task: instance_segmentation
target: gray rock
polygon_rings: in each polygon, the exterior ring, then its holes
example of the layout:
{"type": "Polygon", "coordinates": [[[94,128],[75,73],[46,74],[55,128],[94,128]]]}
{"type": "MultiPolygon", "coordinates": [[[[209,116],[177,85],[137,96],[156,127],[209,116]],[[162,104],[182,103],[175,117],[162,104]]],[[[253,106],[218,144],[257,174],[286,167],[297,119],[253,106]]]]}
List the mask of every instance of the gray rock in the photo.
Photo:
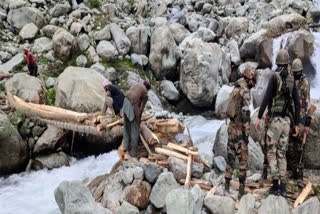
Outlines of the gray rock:
{"type": "Polygon", "coordinates": [[[67,15],[68,13],[71,9],[71,7],[68,1],[66,1],[62,4],[59,3],[54,6],[50,11],[50,15],[53,17],[58,17],[63,15],[67,15]]]}
{"type": "Polygon", "coordinates": [[[139,209],[135,207],[129,203],[125,201],[124,201],[121,206],[119,212],[119,214],[139,214],[139,209]]]}
{"type": "Polygon", "coordinates": [[[241,35],[239,34],[243,33],[247,32],[248,28],[248,22],[247,18],[241,17],[236,17],[238,18],[232,17],[231,19],[230,17],[229,24],[226,26],[225,31],[228,38],[234,37],[236,35],[241,35]]]}
{"type": "Polygon", "coordinates": [[[170,172],[163,172],[159,177],[152,189],[149,200],[156,208],[163,208],[165,205],[165,200],[164,200],[169,192],[179,187],[179,185],[176,181],[173,174],[170,172]]]}
{"type": "Polygon", "coordinates": [[[263,169],[263,165],[264,155],[261,146],[257,143],[255,143],[251,137],[249,137],[248,152],[249,153],[248,160],[248,169],[254,171],[263,169]]]}
{"type": "Polygon", "coordinates": [[[224,158],[225,157],[219,156],[218,157],[214,157],[214,161],[215,165],[221,172],[225,172],[226,166],[226,162],[224,158]]]}
{"type": "Polygon", "coordinates": [[[87,55],[90,62],[92,63],[96,63],[100,61],[100,59],[93,46],[91,46],[87,49],[86,54],[87,55]]]}
{"type": "Polygon", "coordinates": [[[203,5],[202,11],[204,15],[205,14],[210,13],[211,9],[212,11],[213,5],[212,4],[206,3],[203,5]]]}
{"type": "Polygon", "coordinates": [[[28,24],[27,24],[21,29],[19,34],[22,39],[24,40],[33,39],[36,35],[37,34],[39,29],[38,28],[35,24],[31,23],[30,23],[28,24]]]}
{"type": "Polygon", "coordinates": [[[12,58],[12,55],[9,53],[8,52],[0,51],[0,60],[2,61],[6,61],[12,58]]]}
{"type": "Polygon", "coordinates": [[[8,80],[5,85],[6,90],[19,97],[25,101],[39,104],[43,104],[44,102],[44,90],[42,82],[37,78],[26,74],[24,73],[18,73],[8,80]]]}
{"type": "MultiPolygon", "coordinates": [[[[187,163],[184,161],[180,159],[172,157],[169,157],[168,161],[169,165],[169,170],[173,173],[175,177],[178,181],[182,179],[186,178],[187,167],[187,163]]],[[[201,178],[203,174],[204,167],[203,165],[196,162],[193,162],[191,172],[192,176],[197,178],[201,178]]]]}
{"type": "Polygon", "coordinates": [[[103,105],[104,101],[104,89],[101,85],[105,78],[99,73],[92,69],[87,68],[73,67],[71,66],[66,68],[62,74],[57,78],[56,89],[56,106],[80,112],[95,112],[100,111],[103,105]]]}
{"type": "Polygon", "coordinates": [[[143,166],[144,172],[144,176],[147,181],[152,184],[155,183],[155,182],[159,176],[162,172],[161,168],[156,164],[150,163],[152,164],[144,165],[143,166]]]}
{"type": "Polygon", "coordinates": [[[112,60],[117,58],[118,52],[116,48],[108,41],[100,41],[97,47],[97,52],[99,56],[103,59],[107,61],[112,60]]]}
{"type": "Polygon", "coordinates": [[[33,137],[38,137],[45,131],[45,127],[35,126],[34,126],[32,130],[32,133],[33,137]]]}
{"type": "Polygon", "coordinates": [[[45,20],[42,13],[37,9],[32,7],[21,7],[23,8],[14,9],[9,11],[8,17],[7,19],[10,24],[19,29],[20,29],[24,28],[22,27],[29,23],[33,23],[39,28],[43,27],[45,23],[45,20]]]}
{"type": "Polygon", "coordinates": [[[0,175],[10,174],[13,173],[18,172],[25,168],[27,161],[27,155],[28,157],[27,148],[27,144],[23,140],[20,135],[15,126],[13,126],[8,118],[5,114],[0,114],[0,144],[1,148],[0,153],[0,175]]]}
{"type": "Polygon", "coordinates": [[[50,169],[59,168],[63,166],[69,166],[69,159],[67,155],[63,152],[58,152],[60,153],[54,153],[49,155],[45,155],[39,156],[34,159],[32,163],[31,168],[35,170],[40,170],[46,168],[50,170],[50,169]]]}
{"type": "Polygon", "coordinates": [[[70,33],[75,36],[78,36],[83,28],[82,24],[78,22],[73,22],[71,25],[70,29],[70,33]]]}
{"type": "Polygon", "coordinates": [[[168,193],[165,200],[166,202],[166,210],[168,214],[193,214],[194,212],[195,202],[190,191],[188,190],[178,189],[174,189],[168,193]]]}
{"type": "Polygon", "coordinates": [[[133,176],[133,172],[132,168],[128,168],[130,169],[127,169],[121,172],[121,178],[124,183],[124,184],[129,185],[133,182],[134,177],[133,176]]]}
{"type": "Polygon", "coordinates": [[[306,19],[302,16],[296,13],[291,13],[293,14],[287,14],[279,16],[276,17],[270,20],[267,27],[268,33],[271,37],[275,36],[280,35],[288,31],[297,30],[304,25],[305,25],[306,21],[306,19]]]}
{"type": "Polygon", "coordinates": [[[234,40],[230,40],[228,43],[229,51],[230,49],[231,58],[231,62],[235,64],[235,65],[239,65],[241,61],[240,56],[240,54],[237,42],[234,40]]]}
{"type": "Polygon", "coordinates": [[[273,72],[271,69],[267,68],[268,69],[261,70],[257,70],[257,81],[254,88],[251,89],[251,91],[253,103],[254,108],[256,108],[261,105],[266,89],[267,88],[267,84],[273,73],[273,72]]]}
{"type": "Polygon", "coordinates": [[[262,204],[258,211],[258,214],[273,214],[275,213],[288,214],[290,213],[288,204],[286,200],[286,199],[281,196],[279,196],[269,195],[267,198],[262,201],[262,204]]]}
{"type": "Polygon", "coordinates": [[[135,180],[132,185],[128,186],[124,189],[124,195],[123,200],[128,202],[132,205],[141,209],[146,209],[149,203],[149,197],[151,190],[151,186],[148,182],[144,181],[137,179],[139,180],[135,180]]]}
{"type": "Polygon", "coordinates": [[[124,55],[128,53],[130,49],[131,43],[129,39],[125,33],[117,24],[113,23],[111,24],[110,25],[110,30],[112,38],[114,41],[116,45],[118,51],[120,55],[124,55]]]}
{"type": "Polygon", "coordinates": [[[148,55],[148,41],[150,33],[150,28],[143,25],[141,25],[137,27],[132,26],[127,29],[126,34],[128,37],[131,43],[130,52],[132,53],[148,55]]]}
{"type": "Polygon", "coordinates": [[[221,62],[223,53],[220,48],[217,44],[207,43],[204,42],[199,39],[194,39],[187,47],[185,51],[181,61],[180,80],[180,86],[184,94],[185,94],[194,106],[202,107],[211,106],[218,91],[220,86],[218,82],[219,72],[219,64],[216,62],[221,62]]]}
{"type": "Polygon", "coordinates": [[[143,67],[143,64],[141,55],[133,54],[132,53],[130,59],[131,57],[131,62],[133,65],[137,65],[143,67]]]}
{"type": "Polygon", "coordinates": [[[178,101],[180,97],[179,91],[176,88],[173,83],[173,82],[167,80],[163,80],[160,85],[161,93],[165,98],[171,101],[178,101]]]}
{"type": "Polygon", "coordinates": [[[208,209],[210,213],[229,214],[234,214],[235,212],[235,202],[231,199],[232,198],[213,195],[208,194],[205,198],[204,201],[204,206],[208,209]]]}
{"type": "Polygon", "coordinates": [[[63,29],[59,29],[54,33],[52,41],[53,42],[52,45],[53,46],[54,54],[64,60],[66,60],[71,58],[72,50],[74,43],[74,36],[67,31],[63,29]]]}
{"type": "Polygon", "coordinates": [[[60,29],[60,28],[54,25],[46,25],[46,26],[41,29],[41,30],[44,34],[46,36],[50,38],[52,38],[56,31],[60,29]]]}
{"type": "Polygon", "coordinates": [[[34,44],[32,50],[36,53],[40,53],[44,52],[49,51],[52,49],[52,40],[46,37],[42,37],[37,39],[34,41],[34,44]]]}
{"type": "Polygon", "coordinates": [[[223,85],[219,91],[218,92],[215,103],[215,111],[218,117],[219,116],[221,118],[225,118],[229,102],[229,97],[233,89],[233,87],[227,85],[223,85]]]}
{"type": "Polygon", "coordinates": [[[82,55],[81,55],[76,58],[76,62],[77,66],[81,67],[85,67],[87,63],[87,59],[86,56],[82,55]]]}
{"type": "Polygon", "coordinates": [[[197,31],[191,34],[185,38],[179,46],[179,50],[183,53],[184,53],[186,48],[188,44],[193,42],[193,40],[197,38],[200,39],[205,42],[213,42],[216,36],[216,34],[208,28],[200,27],[197,31]]]}
{"type": "Polygon", "coordinates": [[[182,25],[178,23],[172,23],[174,24],[170,24],[169,27],[170,31],[173,36],[175,41],[179,44],[187,37],[190,35],[190,32],[182,25]]]}
{"type": "Polygon", "coordinates": [[[133,170],[133,175],[134,179],[143,180],[144,173],[143,168],[139,167],[132,168],[133,170]]]}
{"type": "Polygon", "coordinates": [[[106,25],[104,28],[99,31],[95,32],[92,36],[93,39],[98,41],[105,40],[111,40],[111,38],[110,25],[106,25]]]}
{"type": "Polygon", "coordinates": [[[255,212],[254,205],[255,207],[255,197],[251,194],[246,194],[241,198],[239,208],[237,212],[237,214],[254,214],[255,212]]]}
{"type": "Polygon", "coordinates": [[[242,59],[252,58],[252,59],[256,58],[257,54],[258,46],[259,42],[264,40],[268,32],[264,29],[261,30],[251,35],[249,38],[245,40],[240,49],[240,54],[242,59]]]}
{"type": "Polygon", "coordinates": [[[56,189],[54,193],[55,199],[57,203],[62,214],[77,214],[75,213],[82,214],[110,214],[111,211],[98,206],[94,200],[88,188],[79,181],[63,181],[56,189]]]}
{"type": "Polygon", "coordinates": [[[90,42],[89,38],[87,34],[84,34],[80,36],[78,40],[78,46],[82,52],[86,51],[89,47],[90,46],[90,42]]]}
{"type": "Polygon", "coordinates": [[[311,213],[318,214],[320,213],[320,206],[319,199],[317,197],[313,197],[309,199],[302,204],[300,205],[291,212],[293,214],[307,214],[311,213]]]}
{"type": "Polygon", "coordinates": [[[289,53],[292,58],[293,59],[298,58],[302,60],[303,62],[307,62],[310,58],[312,55],[314,51],[314,39],[313,35],[309,32],[305,30],[300,30],[290,41],[288,48],[289,53]]]}
{"type": "Polygon", "coordinates": [[[56,80],[55,82],[55,78],[51,77],[49,77],[46,81],[46,86],[47,88],[51,88],[54,87],[56,80]]]}
{"type": "Polygon", "coordinates": [[[5,63],[1,65],[0,66],[0,70],[6,73],[13,72],[17,66],[18,66],[24,61],[24,57],[23,54],[18,54],[16,55],[8,61],[5,63]]]}
{"type": "Polygon", "coordinates": [[[165,26],[162,26],[155,29],[151,36],[149,62],[151,66],[153,73],[157,79],[162,79],[169,75],[172,75],[176,70],[177,58],[177,47],[174,39],[170,31],[169,27],[165,26]]]}
{"type": "Polygon", "coordinates": [[[55,128],[57,127],[51,126],[49,125],[47,129],[41,136],[36,143],[34,147],[33,151],[35,154],[44,153],[51,151],[54,151],[65,143],[66,139],[66,132],[65,132],[61,129],[55,128]]]}
{"type": "Polygon", "coordinates": [[[194,207],[194,212],[192,213],[201,213],[201,210],[203,206],[204,200],[205,193],[204,195],[204,193],[199,186],[200,185],[196,185],[191,189],[191,193],[195,204],[194,207]]]}

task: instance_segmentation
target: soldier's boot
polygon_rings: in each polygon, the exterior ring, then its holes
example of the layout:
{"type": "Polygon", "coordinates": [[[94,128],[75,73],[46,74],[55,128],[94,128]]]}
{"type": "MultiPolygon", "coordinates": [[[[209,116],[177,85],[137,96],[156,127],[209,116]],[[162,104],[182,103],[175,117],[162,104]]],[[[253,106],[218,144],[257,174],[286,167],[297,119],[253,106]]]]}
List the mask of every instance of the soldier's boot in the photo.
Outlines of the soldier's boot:
{"type": "Polygon", "coordinates": [[[290,177],[291,179],[296,180],[298,179],[298,174],[297,170],[293,170],[292,173],[292,175],[290,177]]]}
{"type": "Polygon", "coordinates": [[[230,181],[231,179],[229,178],[225,178],[225,192],[230,193],[230,181]]]}
{"type": "Polygon", "coordinates": [[[269,194],[278,195],[280,190],[279,187],[279,180],[277,179],[273,179],[272,183],[274,184],[272,186],[269,190],[269,194]]]}
{"type": "Polygon", "coordinates": [[[240,200],[245,193],[245,178],[244,176],[240,176],[239,179],[240,186],[239,187],[238,199],[240,200]]]}
{"type": "Polygon", "coordinates": [[[267,178],[268,171],[268,167],[264,165],[263,172],[261,176],[261,180],[262,179],[266,180],[267,178]]]}
{"type": "Polygon", "coordinates": [[[281,180],[280,189],[280,194],[281,196],[286,197],[286,181],[281,180]]]}

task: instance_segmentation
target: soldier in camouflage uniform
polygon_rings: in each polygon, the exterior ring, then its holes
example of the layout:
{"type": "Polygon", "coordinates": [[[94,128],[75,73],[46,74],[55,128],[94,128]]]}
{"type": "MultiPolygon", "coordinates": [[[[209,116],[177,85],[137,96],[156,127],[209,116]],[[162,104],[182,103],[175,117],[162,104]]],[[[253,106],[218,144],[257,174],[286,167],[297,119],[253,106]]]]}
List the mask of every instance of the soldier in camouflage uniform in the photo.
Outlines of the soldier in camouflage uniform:
{"type": "MultiPolygon", "coordinates": [[[[234,93],[238,93],[237,98],[236,96],[229,98],[232,99],[237,99],[239,104],[232,107],[237,111],[232,116],[228,115],[230,118],[230,122],[228,128],[227,162],[225,178],[226,181],[225,186],[225,190],[229,192],[230,185],[230,181],[232,177],[234,167],[235,159],[238,158],[240,164],[239,169],[240,169],[239,178],[240,185],[239,190],[239,199],[244,195],[245,181],[246,177],[248,154],[248,139],[250,127],[250,112],[249,108],[250,102],[250,89],[254,86],[256,79],[256,73],[255,69],[251,68],[247,68],[244,72],[244,78],[238,80],[233,90],[237,90],[237,92],[231,92],[234,93]]],[[[232,101],[230,100],[229,105],[232,101]]],[[[228,105],[228,109],[230,108],[228,105]]]]}
{"type": "Polygon", "coordinates": [[[302,144],[303,140],[304,132],[308,133],[310,124],[311,118],[307,116],[307,113],[310,102],[310,92],[309,83],[306,77],[302,72],[303,70],[303,66],[301,60],[297,58],[293,62],[292,66],[292,70],[299,95],[300,101],[300,122],[299,126],[300,130],[300,134],[297,138],[292,132],[289,139],[289,143],[287,155],[288,163],[288,168],[293,172],[292,177],[294,179],[303,179],[303,170],[304,168],[303,163],[303,159],[299,165],[300,157],[302,152],[302,144]]]}
{"type": "Polygon", "coordinates": [[[277,56],[276,61],[278,68],[275,73],[271,76],[259,111],[258,118],[255,125],[257,131],[259,128],[260,121],[267,106],[269,110],[270,120],[269,127],[267,133],[267,156],[273,184],[269,192],[270,194],[286,196],[286,168],[287,170],[286,153],[289,139],[290,125],[295,125],[296,134],[300,132],[298,127],[300,107],[299,97],[297,88],[294,82],[294,77],[288,72],[289,55],[286,50],[282,49],[277,56]],[[280,187],[279,184],[279,179],[280,181],[280,187]]]}

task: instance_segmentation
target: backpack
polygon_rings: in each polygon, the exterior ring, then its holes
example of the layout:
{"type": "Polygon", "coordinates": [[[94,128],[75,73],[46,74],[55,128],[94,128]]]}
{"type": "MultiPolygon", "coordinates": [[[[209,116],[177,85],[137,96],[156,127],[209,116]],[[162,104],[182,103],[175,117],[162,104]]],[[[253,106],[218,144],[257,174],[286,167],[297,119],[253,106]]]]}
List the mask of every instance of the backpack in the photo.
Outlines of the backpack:
{"type": "Polygon", "coordinates": [[[229,101],[226,114],[227,114],[228,117],[233,118],[234,118],[241,115],[241,109],[242,97],[240,93],[240,86],[235,86],[235,88],[234,88],[229,96],[229,101]]]}

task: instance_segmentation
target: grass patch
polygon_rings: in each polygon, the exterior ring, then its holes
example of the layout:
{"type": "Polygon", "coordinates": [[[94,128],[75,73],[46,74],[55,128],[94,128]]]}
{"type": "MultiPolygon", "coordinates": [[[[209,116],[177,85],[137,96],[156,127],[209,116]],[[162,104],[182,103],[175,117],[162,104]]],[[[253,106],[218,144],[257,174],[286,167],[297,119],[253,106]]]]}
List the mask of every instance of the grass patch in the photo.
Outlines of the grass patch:
{"type": "Polygon", "coordinates": [[[15,128],[10,122],[10,117],[8,122],[8,120],[5,120],[4,123],[3,125],[2,123],[2,127],[4,128],[0,129],[1,136],[5,138],[15,134],[16,133],[16,129],[15,128]]]}
{"type": "Polygon", "coordinates": [[[128,0],[128,2],[130,6],[130,12],[131,14],[135,14],[136,12],[136,8],[134,4],[134,0],[128,0]]]}
{"type": "Polygon", "coordinates": [[[92,8],[99,8],[101,4],[100,0],[88,0],[89,3],[92,8]]]}
{"type": "Polygon", "coordinates": [[[51,88],[47,90],[45,94],[45,99],[46,105],[54,106],[55,104],[55,99],[56,93],[55,88],[51,88]]]}
{"type": "Polygon", "coordinates": [[[95,18],[93,24],[93,31],[97,31],[98,29],[99,26],[100,28],[100,30],[106,26],[106,25],[110,23],[109,22],[108,18],[103,15],[99,15],[95,16],[95,18]]]}
{"type": "Polygon", "coordinates": [[[0,92],[5,92],[6,90],[4,84],[0,84],[0,92]]]}
{"type": "Polygon", "coordinates": [[[16,126],[22,122],[26,119],[27,111],[28,110],[16,110],[15,112],[9,115],[8,116],[9,119],[11,123],[12,124],[16,126]]]}

